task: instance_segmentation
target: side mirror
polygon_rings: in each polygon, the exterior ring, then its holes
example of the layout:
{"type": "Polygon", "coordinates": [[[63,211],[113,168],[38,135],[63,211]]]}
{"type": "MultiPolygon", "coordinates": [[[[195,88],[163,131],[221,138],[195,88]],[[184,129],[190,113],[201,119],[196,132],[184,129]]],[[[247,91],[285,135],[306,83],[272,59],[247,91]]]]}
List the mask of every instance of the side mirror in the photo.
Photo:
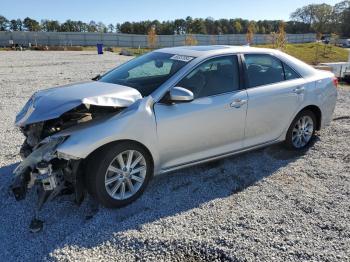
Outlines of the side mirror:
{"type": "Polygon", "coordinates": [[[181,87],[175,87],[170,90],[170,100],[173,102],[188,102],[193,101],[194,97],[193,93],[189,90],[181,87]]]}
{"type": "Polygon", "coordinates": [[[92,78],[91,80],[96,81],[98,81],[101,77],[101,76],[99,73],[98,75],[92,78]]]}

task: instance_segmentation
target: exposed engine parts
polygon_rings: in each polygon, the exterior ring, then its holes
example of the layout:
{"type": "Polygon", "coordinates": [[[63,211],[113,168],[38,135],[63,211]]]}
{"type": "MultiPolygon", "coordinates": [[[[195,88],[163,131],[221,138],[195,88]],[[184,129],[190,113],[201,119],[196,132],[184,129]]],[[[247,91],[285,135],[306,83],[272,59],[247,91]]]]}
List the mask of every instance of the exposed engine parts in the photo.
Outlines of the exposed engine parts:
{"type": "MultiPolygon", "coordinates": [[[[127,86],[99,81],[89,81],[56,87],[38,91],[33,94],[16,116],[15,124],[26,137],[20,151],[22,161],[13,172],[13,181],[11,189],[16,199],[20,200],[25,198],[28,189],[32,188],[38,194],[34,217],[29,227],[33,233],[41,230],[43,223],[39,218],[39,212],[43,204],[61,194],[74,194],[74,200],[79,205],[84,199],[87,191],[85,171],[85,165],[89,160],[88,154],[84,155],[65,151],[64,147],[75,142],[75,135],[86,130],[112,120],[117,115],[143,97],[137,89],[127,86]]],[[[91,215],[96,211],[96,204],[91,204],[91,215]]]]}
{"type": "MultiPolygon", "coordinates": [[[[50,201],[60,194],[75,193],[75,203],[80,204],[83,200],[86,193],[82,174],[82,170],[78,168],[82,160],[62,158],[60,155],[54,154],[55,149],[61,141],[51,140],[44,142],[46,138],[50,138],[53,135],[65,129],[116,113],[120,112],[123,108],[111,107],[105,107],[90,105],[81,105],[65,113],[58,118],[21,127],[21,130],[26,138],[21,148],[20,153],[23,161],[14,172],[16,174],[11,188],[16,200],[21,200],[25,198],[27,190],[31,188],[35,188],[38,196],[33,218],[30,224],[30,232],[39,232],[43,227],[43,222],[39,218],[39,212],[44,204],[48,201],[50,201]]],[[[96,205],[93,206],[92,210],[96,210],[96,205]]]]}
{"type": "MultiPolygon", "coordinates": [[[[25,198],[27,190],[33,187],[35,188],[38,196],[37,203],[34,212],[34,217],[29,228],[33,232],[37,232],[41,230],[43,225],[39,218],[39,212],[45,203],[45,202],[53,200],[57,196],[65,192],[69,192],[71,193],[75,192],[76,184],[77,180],[72,170],[77,170],[80,161],[54,160],[56,161],[48,162],[42,161],[36,164],[34,170],[27,169],[23,171],[22,175],[17,176],[11,188],[17,200],[21,200],[25,198]]],[[[76,195],[76,203],[81,203],[84,193],[78,185],[76,195]]]]}
{"type": "Polygon", "coordinates": [[[22,133],[24,134],[26,138],[20,150],[20,154],[23,160],[29,155],[38,144],[41,141],[46,137],[50,136],[56,133],[79,124],[87,122],[98,118],[103,117],[109,114],[118,113],[123,108],[102,106],[88,105],[83,104],[65,113],[58,118],[42,122],[31,124],[21,128],[22,133]]]}

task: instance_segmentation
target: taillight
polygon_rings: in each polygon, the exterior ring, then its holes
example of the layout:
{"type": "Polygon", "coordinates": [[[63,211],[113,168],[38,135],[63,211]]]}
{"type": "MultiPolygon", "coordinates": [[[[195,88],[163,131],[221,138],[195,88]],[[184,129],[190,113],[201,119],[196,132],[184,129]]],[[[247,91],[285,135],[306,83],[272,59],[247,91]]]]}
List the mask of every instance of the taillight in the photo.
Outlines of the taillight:
{"type": "Polygon", "coordinates": [[[333,79],[333,85],[337,88],[339,83],[338,79],[339,78],[335,77],[333,79]]]}

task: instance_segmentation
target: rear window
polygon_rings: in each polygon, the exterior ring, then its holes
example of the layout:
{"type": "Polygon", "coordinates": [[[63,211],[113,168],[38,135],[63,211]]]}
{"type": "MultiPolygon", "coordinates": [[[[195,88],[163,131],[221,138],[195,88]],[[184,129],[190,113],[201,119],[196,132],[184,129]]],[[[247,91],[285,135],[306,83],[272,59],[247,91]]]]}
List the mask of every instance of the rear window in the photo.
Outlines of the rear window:
{"type": "Polygon", "coordinates": [[[285,78],[286,80],[290,80],[300,78],[299,74],[294,71],[291,67],[284,63],[283,64],[285,74],[285,78]]]}

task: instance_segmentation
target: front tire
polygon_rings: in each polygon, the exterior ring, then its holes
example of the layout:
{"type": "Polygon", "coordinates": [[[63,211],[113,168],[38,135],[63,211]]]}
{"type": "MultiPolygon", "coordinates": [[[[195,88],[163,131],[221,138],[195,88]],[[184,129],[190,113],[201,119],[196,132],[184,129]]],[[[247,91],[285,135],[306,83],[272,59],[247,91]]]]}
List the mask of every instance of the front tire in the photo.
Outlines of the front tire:
{"type": "Polygon", "coordinates": [[[290,126],[288,130],[285,143],[288,148],[294,150],[303,150],[309,146],[315,133],[316,123],[316,119],[315,115],[312,111],[308,110],[304,110],[297,115],[290,126]]]}
{"type": "Polygon", "coordinates": [[[87,172],[87,187],[90,194],[102,205],[109,208],[117,208],[122,207],[131,203],[141,196],[153,174],[153,161],[148,151],[138,144],[131,142],[122,142],[120,143],[112,144],[94,154],[88,159],[87,172]]]}

